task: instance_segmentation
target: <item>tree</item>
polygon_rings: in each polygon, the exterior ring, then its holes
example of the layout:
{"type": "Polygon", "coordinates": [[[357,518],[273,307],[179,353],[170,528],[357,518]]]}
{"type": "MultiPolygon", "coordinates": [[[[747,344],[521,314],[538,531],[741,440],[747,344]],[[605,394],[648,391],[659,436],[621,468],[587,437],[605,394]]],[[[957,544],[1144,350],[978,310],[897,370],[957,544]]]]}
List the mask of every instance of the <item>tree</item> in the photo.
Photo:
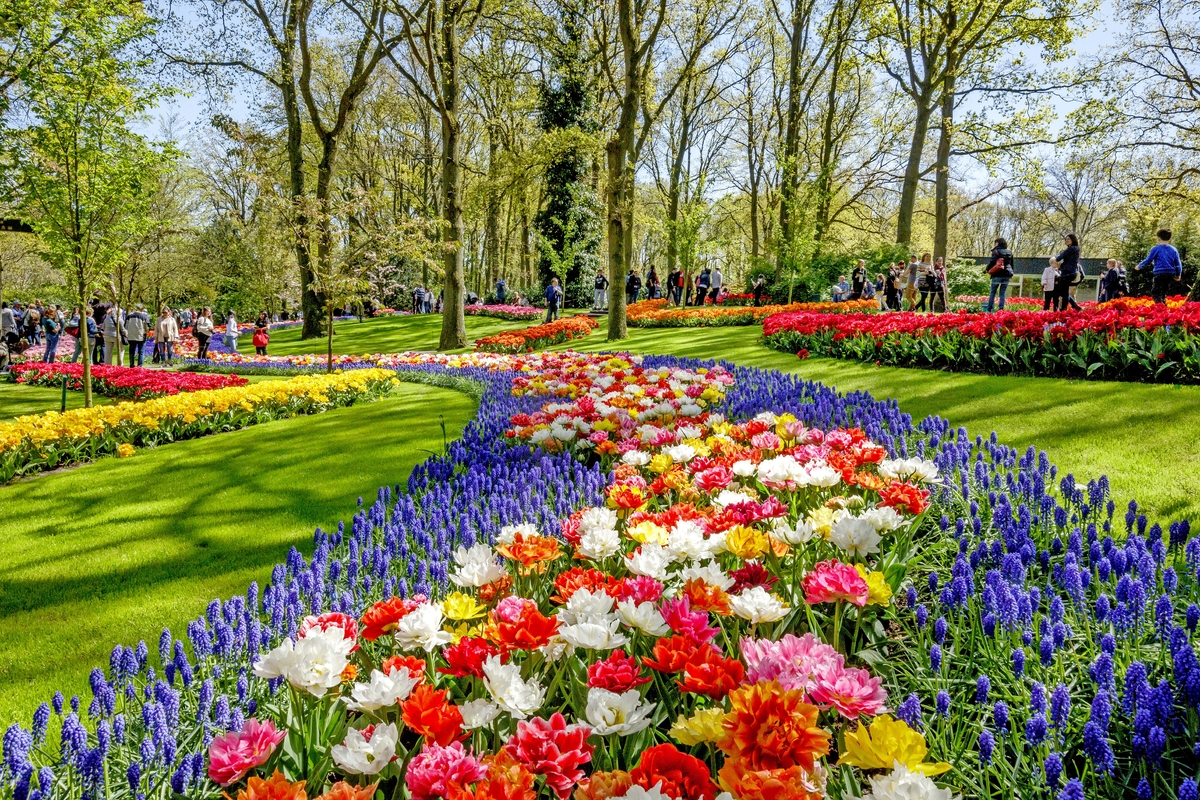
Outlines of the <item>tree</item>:
{"type": "Polygon", "coordinates": [[[465,289],[461,135],[462,131],[461,109],[462,77],[461,49],[463,40],[471,36],[482,15],[486,0],[425,0],[413,10],[402,6],[399,10],[413,68],[389,51],[388,57],[426,104],[436,112],[441,122],[441,188],[443,260],[443,315],[439,351],[467,347],[464,308],[465,289]]]}
{"type": "MultiPolygon", "coordinates": [[[[146,228],[157,173],[166,156],[129,128],[129,123],[150,108],[160,95],[155,87],[142,84],[145,62],[129,55],[134,46],[148,37],[152,26],[140,3],[129,0],[111,0],[75,8],[75,20],[54,63],[27,69],[22,75],[31,123],[15,138],[9,154],[17,165],[18,185],[11,188],[44,245],[44,257],[64,272],[82,310],[92,293],[127,254],[127,245],[146,228]]],[[[84,358],[85,406],[92,403],[90,359],[84,358]]],[[[87,328],[79,325],[84,352],[88,352],[87,328]]]]}

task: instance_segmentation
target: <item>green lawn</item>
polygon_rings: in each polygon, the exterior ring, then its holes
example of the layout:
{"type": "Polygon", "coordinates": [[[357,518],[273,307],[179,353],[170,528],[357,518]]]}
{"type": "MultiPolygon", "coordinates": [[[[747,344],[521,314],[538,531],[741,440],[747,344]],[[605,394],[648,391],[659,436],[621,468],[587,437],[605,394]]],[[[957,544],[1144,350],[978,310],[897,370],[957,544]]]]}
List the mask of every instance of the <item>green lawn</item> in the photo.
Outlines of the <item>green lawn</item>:
{"type": "MultiPolygon", "coordinates": [[[[0,421],[19,416],[40,413],[51,410],[57,411],[61,409],[61,389],[55,389],[23,385],[13,382],[6,376],[0,376],[0,421]]],[[[83,407],[83,392],[67,391],[67,408],[71,409],[83,407]]],[[[110,403],[115,401],[95,395],[94,400],[95,404],[110,403]]]]}
{"type": "Polygon", "coordinates": [[[561,346],[584,350],[625,349],[634,352],[725,359],[741,364],[794,372],[846,392],[864,390],[879,398],[896,398],[903,410],[918,419],[933,414],[985,437],[994,429],[1002,442],[1023,449],[1031,445],[1046,450],[1058,467],[1085,480],[1107,473],[1116,499],[1123,503],[1134,497],[1157,520],[1200,519],[1200,427],[1196,423],[1200,400],[1200,387],[981,375],[871,366],[838,360],[812,358],[804,360],[760,345],[760,326],[716,328],[630,329],[630,339],[617,343],[606,342],[606,326],[585,339],[561,346]]]}
{"type": "MultiPolygon", "coordinates": [[[[393,315],[370,319],[335,322],[334,352],[338,354],[349,353],[360,353],[364,354],[436,349],[440,334],[442,318],[440,314],[425,315],[393,315]]],[[[327,352],[325,340],[300,340],[301,327],[297,325],[272,331],[268,351],[269,355],[286,355],[327,352]]],[[[503,331],[526,327],[537,322],[515,322],[483,317],[467,316],[465,320],[468,339],[472,343],[477,339],[503,331]]],[[[249,347],[249,336],[239,339],[239,348],[244,352],[253,353],[253,347],[249,347]]]]}
{"type": "Polygon", "coordinates": [[[312,529],[350,519],[358,496],[371,503],[379,486],[404,482],[413,466],[444,447],[438,417],[445,418],[448,436],[454,438],[474,413],[474,401],[458,392],[405,383],[384,400],[143,451],[128,459],[107,459],[72,470],[43,475],[0,488],[3,540],[0,562],[0,710],[5,724],[18,718],[26,724],[34,707],[57,689],[78,691],[86,699],[86,676],[91,667],[106,664],[113,645],[146,639],[153,649],[164,624],[182,636],[186,622],[201,614],[209,600],[244,591],[252,579],[263,582],[292,545],[310,552],[312,529]]]}

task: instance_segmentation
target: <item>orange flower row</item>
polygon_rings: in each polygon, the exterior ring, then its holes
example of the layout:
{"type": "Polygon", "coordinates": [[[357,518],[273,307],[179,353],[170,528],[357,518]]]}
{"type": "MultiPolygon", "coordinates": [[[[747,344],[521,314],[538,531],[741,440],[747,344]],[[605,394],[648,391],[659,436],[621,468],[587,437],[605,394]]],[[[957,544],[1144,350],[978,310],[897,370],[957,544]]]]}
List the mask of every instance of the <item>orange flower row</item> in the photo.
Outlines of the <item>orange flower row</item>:
{"type": "Polygon", "coordinates": [[[758,324],[769,315],[785,312],[840,313],[878,311],[878,304],[873,300],[780,304],[755,307],[741,306],[723,307],[709,306],[701,307],[667,308],[667,300],[648,300],[628,305],[627,310],[628,324],[635,327],[708,327],[749,325],[758,324]]]}
{"type": "Polygon", "coordinates": [[[600,326],[597,321],[584,314],[560,319],[549,323],[501,333],[479,339],[474,343],[477,350],[501,353],[519,353],[532,351],[587,335],[600,326]]]}

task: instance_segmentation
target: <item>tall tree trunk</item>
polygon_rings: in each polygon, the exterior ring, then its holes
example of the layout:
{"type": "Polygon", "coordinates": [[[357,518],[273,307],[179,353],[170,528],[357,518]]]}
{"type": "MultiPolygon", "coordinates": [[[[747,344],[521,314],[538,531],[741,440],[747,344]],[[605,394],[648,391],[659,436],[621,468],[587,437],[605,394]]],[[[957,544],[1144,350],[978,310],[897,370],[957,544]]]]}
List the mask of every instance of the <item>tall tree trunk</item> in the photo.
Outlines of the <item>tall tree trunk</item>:
{"type": "Polygon", "coordinates": [[[442,167],[444,270],[443,314],[439,350],[459,349],[467,346],[463,305],[464,295],[464,255],[463,246],[464,230],[461,188],[459,141],[461,130],[458,115],[460,55],[457,26],[460,18],[461,0],[445,0],[441,17],[442,53],[443,62],[441,66],[443,107],[441,111],[442,125],[442,167]]]}
{"type": "Polygon", "coordinates": [[[302,207],[302,200],[305,194],[305,181],[301,115],[298,95],[292,75],[292,65],[283,59],[284,77],[280,84],[287,129],[287,151],[290,191],[295,216],[293,223],[297,231],[294,246],[300,278],[301,306],[303,315],[302,340],[322,336],[324,298],[314,289],[315,276],[311,264],[311,256],[306,239],[301,233],[307,229],[309,221],[302,207]]]}
{"type": "Polygon", "coordinates": [[[802,12],[803,3],[793,2],[792,27],[789,43],[788,96],[783,154],[781,169],[781,199],[779,215],[780,225],[776,266],[776,279],[782,275],[792,257],[791,248],[793,237],[793,216],[798,187],[798,151],[800,116],[800,46],[805,18],[802,12]]]}
{"type": "Polygon", "coordinates": [[[496,279],[500,272],[500,235],[499,231],[500,203],[501,198],[496,185],[497,166],[496,161],[499,146],[494,131],[489,134],[489,176],[485,226],[483,285],[480,295],[484,296],[489,288],[495,284],[496,279]]]}
{"type": "Polygon", "coordinates": [[[624,150],[620,132],[606,146],[608,168],[608,179],[606,189],[607,236],[606,240],[609,278],[609,290],[608,341],[614,341],[627,338],[625,279],[625,220],[624,205],[626,201],[624,181],[624,150]]]}
{"type": "Polygon", "coordinates": [[[80,277],[77,288],[80,303],[79,326],[79,338],[83,363],[84,408],[91,408],[93,404],[93,398],[91,376],[91,343],[88,337],[85,309],[87,308],[86,287],[84,280],[84,267],[80,261],[81,247],[77,241],[75,245],[76,272],[80,277]]]}
{"type": "Polygon", "coordinates": [[[527,206],[523,202],[520,217],[520,273],[525,283],[532,282],[531,234],[530,219],[527,206]]]}
{"type": "Polygon", "coordinates": [[[842,48],[838,46],[832,59],[827,96],[827,104],[823,122],[820,155],[820,171],[818,179],[817,204],[814,229],[815,256],[820,253],[828,228],[834,190],[833,186],[834,172],[836,167],[834,155],[835,135],[835,118],[837,110],[838,83],[842,66],[842,48]]]}
{"type": "Polygon", "coordinates": [[[949,203],[949,163],[951,150],[955,101],[955,91],[956,55],[952,50],[947,53],[946,71],[943,81],[939,138],[936,160],[935,195],[935,222],[934,255],[949,258],[948,247],[949,203]]]}
{"type": "Polygon", "coordinates": [[[752,75],[747,75],[747,155],[749,186],[750,220],[752,265],[757,271],[760,253],[759,206],[759,182],[754,119],[753,88],[752,75]]]}
{"type": "Polygon", "coordinates": [[[932,105],[927,96],[922,95],[917,104],[909,155],[904,176],[898,213],[896,241],[902,244],[910,244],[912,237],[912,224],[917,194],[922,170],[921,163],[932,110],[932,105]]]}

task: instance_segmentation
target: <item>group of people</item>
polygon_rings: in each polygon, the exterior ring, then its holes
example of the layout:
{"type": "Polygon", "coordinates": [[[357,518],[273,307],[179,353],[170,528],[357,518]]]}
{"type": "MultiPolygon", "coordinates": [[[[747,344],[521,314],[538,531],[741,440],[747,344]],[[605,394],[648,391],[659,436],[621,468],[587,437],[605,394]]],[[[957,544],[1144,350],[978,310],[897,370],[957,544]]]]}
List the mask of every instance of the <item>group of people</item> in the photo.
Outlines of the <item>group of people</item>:
{"type": "MultiPolygon", "coordinates": [[[[127,349],[126,366],[144,366],[145,344],[152,335],[154,346],[151,358],[153,363],[172,364],[182,331],[190,330],[198,345],[197,358],[207,358],[211,341],[219,326],[223,328],[225,345],[232,352],[237,352],[239,332],[235,311],[229,311],[222,324],[214,321],[211,308],[194,309],[186,307],[174,310],[164,304],[153,321],[144,304],[139,302],[127,310],[94,297],[83,309],[75,308],[68,317],[63,307],[36,301],[23,308],[20,303],[0,302],[0,338],[10,351],[23,339],[30,345],[44,344],[43,363],[55,363],[60,338],[66,334],[74,339],[75,347],[69,362],[76,363],[83,357],[95,364],[119,364],[121,351],[127,349]],[[89,352],[83,352],[83,334],[86,330],[89,352]],[[31,324],[37,328],[35,332],[28,332],[31,324]]],[[[266,312],[260,312],[251,337],[257,354],[266,355],[271,321],[266,312]]]]}
{"type": "MultiPolygon", "coordinates": [[[[643,300],[666,299],[670,305],[679,306],[703,305],[706,301],[715,303],[725,290],[724,277],[719,267],[705,267],[696,275],[688,276],[678,267],[671,270],[666,278],[665,284],[659,277],[655,267],[651,266],[643,279],[635,270],[631,268],[625,282],[626,303],[630,304],[643,300]]],[[[593,310],[606,310],[608,306],[608,294],[610,282],[606,272],[602,268],[595,274],[593,310]]]]}
{"type": "Polygon", "coordinates": [[[831,297],[834,302],[868,299],[876,299],[881,310],[944,311],[948,309],[948,281],[945,263],[942,257],[935,258],[927,251],[919,258],[914,254],[907,263],[902,261],[890,264],[886,273],[878,273],[873,280],[869,277],[865,260],[859,258],[848,280],[844,274],[831,289],[831,297]]]}
{"type": "Polygon", "coordinates": [[[431,289],[418,285],[412,291],[413,313],[422,314],[440,313],[442,302],[443,289],[436,298],[431,289]]]}

